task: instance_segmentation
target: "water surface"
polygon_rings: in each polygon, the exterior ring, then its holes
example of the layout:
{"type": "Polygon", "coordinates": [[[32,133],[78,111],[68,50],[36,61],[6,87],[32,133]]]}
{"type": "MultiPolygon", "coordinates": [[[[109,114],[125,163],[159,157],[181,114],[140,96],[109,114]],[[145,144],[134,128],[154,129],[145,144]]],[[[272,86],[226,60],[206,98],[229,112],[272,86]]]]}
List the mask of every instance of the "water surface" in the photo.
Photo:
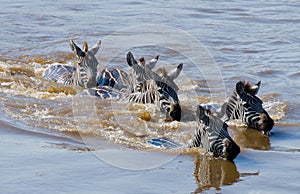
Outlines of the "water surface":
{"type": "Polygon", "coordinates": [[[62,3],[58,1],[9,1],[3,0],[0,8],[1,36],[0,66],[1,144],[1,187],[3,192],[74,192],[85,193],[89,192],[106,193],[194,193],[202,192],[245,193],[280,193],[284,192],[298,193],[300,179],[298,162],[300,158],[299,103],[300,60],[299,55],[300,3],[296,1],[251,1],[247,2],[231,1],[192,1],[184,2],[178,1],[146,2],[128,1],[69,1],[62,3]],[[148,60],[160,53],[158,65],[172,67],[184,62],[183,72],[176,81],[180,89],[179,93],[184,113],[182,122],[165,122],[156,105],[130,105],[112,100],[99,100],[78,96],[82,88],[62,86],[41,78],[43,71],[49,66],[57,63],[73,65],[76,61],[67,43],[71,38],[81,45],[86,39],[90,46],[102,39],[102,46],[96,57],[102,66],[112,66],[128,70],[124,55],[130,50],[139,57],[143,56],[148,60]],[[193,120],[195,107],[200,103],[212,103],[221,104],[230,93],[238,80],[263,81],[259,95],[264,100],[264,106],[275,121],[275,125],[269,138],[236,122],[230,123],[230,133],[243,150],[234,163],[212,158],[196,151],[178,151],[172,152],[156,149],[145,143],[147,139],[162,136],[171,138],[183,144],[188,143],[195,127],[193,120]],[[136,159],[149,169],[138,171],[115,167],[122,165],[131,168],[129,160],[136,159]],[[193,40],[186,37],[192,37],[201,43],[201,52],[195,49],[193,40]],[[143,121],[143,115],[151,113],[151,122],[143,121]],[[164,28],[175,30],[171,33],[165,33],[164,28]],[[152,28],[142,28],[151,23],[152,28]],[[176,36],[184,31],[184,36],[176,36]],[[168,40],[175,40],[171,45],[168,40]],[[192,59],[203,59],[198,62],[192,59]]]}

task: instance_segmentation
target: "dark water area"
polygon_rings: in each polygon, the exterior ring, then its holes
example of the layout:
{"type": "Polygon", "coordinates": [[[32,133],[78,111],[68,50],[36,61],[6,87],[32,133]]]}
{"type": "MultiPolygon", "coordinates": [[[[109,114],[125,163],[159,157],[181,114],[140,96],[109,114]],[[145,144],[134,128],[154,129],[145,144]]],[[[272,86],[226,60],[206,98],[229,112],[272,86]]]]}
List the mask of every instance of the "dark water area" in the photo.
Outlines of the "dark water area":
{"type": "Polygon", "coordinates": [[[0,167],[1,171],[0,190],[5,193],[59,192],[92,193],[265,193],[298,193],[299,188],[300,114],[299,90],[300,76],[300,3],[296,1],[164,1],[66,1],[38,1],[34,0],[14,1],[1,0],[0,13],[0,39],[1,43],[0,56],[0,114],[1,154],[0,167]],[[156,106],[136,104],[132,105],[112,100],[103,100],[78,96],[82,89],[78,87],[62,86],[42,78],[43,71],[52,64],[75,64],[76,60],[68,45],[71,38],[81,46],[86,39],[90,48],[99,40],[103,41],[100,50],[96,56],[102,67],[108,66],[117,67],[128,70],[125,57],[127,51],[131,51],[137,56],[150,60],[159,53],[158,67],[167,66],[171,68],[181,63],[184,63],[183,71],[176,81],[180,89],[179,94],[183,109],[183,122],[164,122],[156,106]],[[264,107],[276,122],[270,138],[237,122],[229,123],[229,132],[243,150],[233,163],[214,158],[194,150],[183,150],[171,152],[159,149],[153,149],[145,143],[149,138],[165,136],[184,144],[189,141],[195,128],[193,120],[195,107],[200,103],[210,103],[221,104],[230,93],[238,80],[247,80],[255,83],[261,80],[262,85],[258,95],[264,102],[264,107]],[[140,118],[151,113],[151,122],[147,122],[140,118]]]}

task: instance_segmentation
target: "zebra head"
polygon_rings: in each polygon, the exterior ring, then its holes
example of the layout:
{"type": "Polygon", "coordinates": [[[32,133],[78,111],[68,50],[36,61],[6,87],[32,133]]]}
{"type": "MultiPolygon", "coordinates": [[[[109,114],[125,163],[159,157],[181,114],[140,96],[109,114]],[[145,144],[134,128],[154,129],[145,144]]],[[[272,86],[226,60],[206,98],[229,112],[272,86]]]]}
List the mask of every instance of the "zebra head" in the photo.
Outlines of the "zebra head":
{"type": "Polygon", "coordinates": [[[227,124],[222,121],[217,117],[211,114],[211,112],[199,105],[196,112],[196,120],[198,125],[195,131],[192,141],[188,147],[201,147],[205,149],[209,152],[214,154],[214,156],[223,158],[228,160],[232,160],[236,158],[236,157],[240,152],[240,148],[233,140],[230,136],[227,130],[227,124]]]}
{"type": "Polygon", "coordinates": [[[269,135],[269,131],[273,128],[274,124],[274,122],[262,105],[263,103],[261,99],[256,96],[257,93],[260,87],[261,83],[260,80],[257,84],[253,85],[252,85],[248,82],[243,81],[239,81],[236,85],[236,94],[239,96],[235,98],[237,99],[240,98],[242,106],[240,107],[244,110],[239,111],[243,114],[241,114],[243,122],[244,122],[250,127],[260,131],[264,134],[265,134],[269,135]]]}
{"type": "Polygon", "coordinates": [[[96,85],[96,79],[98,62],[95,56],[99,49],[101,44],[101,40],[93,47],[89,50],[88,49],[88,45],[86,41],[85,41],[83,46],[83,50],[82,50],[75,44],[73,40],[70,40],[70,46],[72,51],[74,52],[78,59],[77,70],[74,76],[74,80],[75,84],[87,88],[95,87],[96,85]]]}
{"type": "Polygon", "coordinates": [[[145,103],[155,103],[159,102],[160,108],[162,111],[166,113],[167,120],[175,120],[180,121],[181,117],[181,108],[179,103],[179,99],[177,93],[178,87],[173,80],[178,77],[182,69],[183,64],[181,64],[174,70],[168,73],[165,69],[160,70],[159,74],[151,70],[155,67],[159,56],[154,57],[147,65],[143,57],[138,61],[135,60],[133,54],[130,52],[128,52],[127,57],[127,61],[129,65],[133,68],[133,70],[137,76],[137,92],[131,95],[129,99],[135,99],[131,101],[141,101],[145,103]]]}

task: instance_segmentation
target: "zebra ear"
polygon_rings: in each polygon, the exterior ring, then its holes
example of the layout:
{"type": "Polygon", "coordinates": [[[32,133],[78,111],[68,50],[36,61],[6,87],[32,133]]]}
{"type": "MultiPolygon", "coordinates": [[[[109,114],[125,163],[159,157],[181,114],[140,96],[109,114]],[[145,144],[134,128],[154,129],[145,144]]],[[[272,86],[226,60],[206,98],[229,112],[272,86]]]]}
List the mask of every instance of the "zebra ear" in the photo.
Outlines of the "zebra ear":
{"type": "Polygon", "coordinates": [[[97,53],[101,45],[101,40],[99,40],[90,50],[89,52],[94,55],[97,53]]]}
{"type": "Polygon", "coordinates": [[[260,88],[261,82],[260,80],[258,83],[253,86],[252,86],[251,90],[252,89],[255,96],[258,92],[260,88]]]}
{"type": "Polygon", "coordinates": [[[87,41],[84,41],[83,48],[83,50],[86,54],[88,51],[88,45],[87,41]]]}
{"type": "Polygon", "coordinates": [[[159,55],[156,56],[156,57],[151,60],[150,61],[148,65],[147,63],[147,65],[149,69],[153,69],[155,66],[159,58],[159,55]]]}
{"type": "Polygon", "coordinates": [[[236,87],[236,91],[239,96],[243,101],[247,101],[247,97],[248,99],[245,89],[246,89],[244,83],[242,81],[238,81],[240,82],[237,82],[236,87]]]}
{"type": "Polygon", "coordinates": [[[200,105],[197,106],[197,111],[196,112],[197,116],[200,120],[204,120],[202,119],[206,117],[206,113],[205,115],[206,111],[207,110],[200,105]]]}
{"type": "Polygon", "coordinates": [[[85,53],[76,45],[72,39],[70,41],[70,45],[71,49],[77,56],[78,57],[84,57],[85,55],[85,53]]]}
{"type": "Polygon", "coordinates": [[[168,76],[171,77],[169,78],[173,80],[177,78],[181,72],[183,67],[183,63],[180,64],[174,69],[172,71],[168,73],[168,76]]]}
{"type": "Polygon", "coordinates": [[[127,61],[128,65],[132,67],[138,65],[136,60],[134,58],[133,54],[130,52],[128,52],[127,55],[127,61]]]}

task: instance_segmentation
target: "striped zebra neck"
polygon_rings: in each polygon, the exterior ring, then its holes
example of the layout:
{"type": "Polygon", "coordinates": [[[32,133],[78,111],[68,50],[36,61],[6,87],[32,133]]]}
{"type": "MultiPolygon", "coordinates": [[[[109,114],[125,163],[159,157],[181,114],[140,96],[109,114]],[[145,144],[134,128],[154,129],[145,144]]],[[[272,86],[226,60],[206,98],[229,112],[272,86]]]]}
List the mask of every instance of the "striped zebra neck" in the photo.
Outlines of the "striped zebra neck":
{"type": "Polygon", "coordinates": [[[157,86],[154,80],[149,80],[147,81],[142,83],[138,83],[136,88],[134,92],[133,93],[129,93],[126,97],[129,102],[140,103],[146,104],[147,103],[155,103],[159,102],[159,94],[157,86]]]}

